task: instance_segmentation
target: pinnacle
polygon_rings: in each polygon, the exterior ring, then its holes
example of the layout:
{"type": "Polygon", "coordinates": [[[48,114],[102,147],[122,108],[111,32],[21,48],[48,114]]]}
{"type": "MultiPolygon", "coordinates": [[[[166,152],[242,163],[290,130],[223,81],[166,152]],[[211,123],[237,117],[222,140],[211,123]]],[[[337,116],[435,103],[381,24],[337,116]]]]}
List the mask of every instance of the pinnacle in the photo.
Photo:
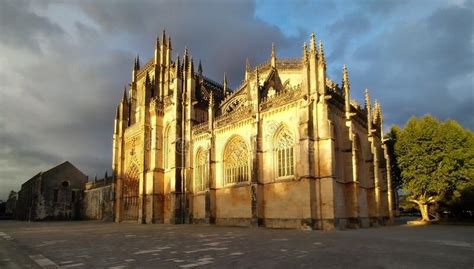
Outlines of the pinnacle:
{"type": "Polygon", "coordinates": [[[202,67],[201,60],[199,60],[198,70],[199,74],[202,74],[203,70],[202,67]]]}
{"type": "Polygon", "coordinates": [[[311,42],[310,44],[311,48],[311,52],[316,52],[316,38],[314,32],[312,32],[311,35],[311,42]]]}

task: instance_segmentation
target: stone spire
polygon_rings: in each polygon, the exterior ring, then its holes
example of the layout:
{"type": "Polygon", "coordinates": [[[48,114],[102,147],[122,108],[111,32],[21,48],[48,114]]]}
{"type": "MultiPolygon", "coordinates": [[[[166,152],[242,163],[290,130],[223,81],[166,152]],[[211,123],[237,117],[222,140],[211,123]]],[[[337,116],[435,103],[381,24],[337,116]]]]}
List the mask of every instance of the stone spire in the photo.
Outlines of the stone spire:
{"type": "Polygon", "coordinates": [[[186,45],[185,48],[183,56],[183,63],[187,63],[189,55],[188,53],[188,49],[186,45]]]}
{"type": "Polygon", "coordinates": [[[247,82],[250,78],[251,68],[250,63],[248,57],[246,60],[245,75],[245,79],[247,82]]]}
{"type": "Polygon", "coordinates": [[[162,34],[162,42],[165,43],[166,41],[166,36],[165,29],[163,29],[162,34]]]}
{"type": "Polygon", "coordinates": [[[175,74],[179,77],[181,77],[180,63],[180,59],[179,54],[176,56],[175,69],[175,74]]]}
{"type": "Polygon", "coordinates": [[[307,63],[308,65],[308,57],[307,46],[306,42],[304,42],[303,47],[302,59],[302,63],[306,65],[307,63]]]}
{"type": "MultiPolygon", "coordinates": [[[[168,37],[168,42],[167,46],[169,50],[172,50],[172,46],[171,39],[172,38],[168,37]]],[[[165,42],[164,40],[163,42],[165,42]]]]}
{"type": "Polygon", "coordinates": [[[226,73],[224,71],[224,74],[223,87],[225,93],[227,89],[227,84],[228,86],[227,81],[226,73]]]}
{"type": "Polygon", "coordinates": [[[140,63],[139,56],[138,53],[135,59],[134,70],[139,70],[140,68],[140,63]]]}
{"type": "Polygon", "coordinates": [[[351,113],[350,106],[350,85],[349,81],[347,68],[345,64],[344,63],[343,70],[343,79],[342,83],[344,91],[345,99],[345,107],[346,117],[349,117],[350,111],[351,113]]]}
{"type": "Polygon", "coordinates": [[[199,60],[198,68],[198,72],[201,77],[202,77],[203,73],[202,64],[201,65],[201,60],[199,60]]]}
{"type": "Polygon", "coordinates": [[[158,36],[156,37],[155,48],[156,50],[160,50],[160,40],[158,36]]]}
{"type": "Polygon", "coordinates": [[[311,33],[310,50],[311,54],[315,54],[317,53],[316,42],[316,38],[314,32],[311,33]]]}
{"type": "Polygon", "coordinates": [[[271,65],[274,69],[276,66],[276,57],[275,46],[273,42],[272,44],[271,59],[271,65]]]}
{"type": "Polygon", "coordinates": [[[156,38],[154,54],[154,63],[155,65],[159,65],[160,63],[161,57],[160,52],[161,48],[160,50],[160,43],[158,35],[156,38]]]}
{"type": "Polygon", "coordinates": [[[127,91],[126,86],[124,86],[124,90],[122,100],[123,103],[127,103],[128,102],[127,91]]]}
{"type": "Polygon", "coordinates": [[[368,89],[365,89],[365,109],[367,113],[367,122],[368,134],[371,135],[372,131],[372,117],[371,104],[370,97],[368,89]]]}
{"type": "Polygon", "coordinates": [[[380,105],[378,105],[379,109],[378,108],[379,118],[380,132],[380,136],[383,141],[384,137],[384,133],[383,118],[382,108],[380,103],[378,102],[376,102],[380,105]]]}

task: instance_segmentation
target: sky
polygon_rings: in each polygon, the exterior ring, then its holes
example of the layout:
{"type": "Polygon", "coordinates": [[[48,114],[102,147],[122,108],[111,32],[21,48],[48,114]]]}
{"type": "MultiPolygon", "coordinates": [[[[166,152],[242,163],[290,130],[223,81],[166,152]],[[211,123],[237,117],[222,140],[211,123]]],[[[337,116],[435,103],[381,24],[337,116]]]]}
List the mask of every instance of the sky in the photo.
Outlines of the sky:
{"type": "Polygon", "coordinates": [[[276,45],[277,57],[301,57],[303,42],[308,42],[311,31],[324,43],[329,77],[340,85],[343,63],[348,66],[351,85],[351,97],[363,103],[363,89],[368,88],[373,99],[378,99],[382,106],[386,128],[393,124],[403,125],[410,117],[431,114],[441,120],[454,119],[467,128],[474,130],[474,1],[454,0],[374,0],[352,1],[309,0],[241,1],[234,0],[172,1],[140,1],[111,0],[57,1],[0,0],[0,199],[6,199],[10,190],[18,190],[21,184],[40,171],[44,171],[66,160],[70,161],[91,178],[103,176],[106,170],[111,171],[111,149],[115,108],[121,97],[124,85],[130,82],[133,59],[138,53],[143,63],[152,57],[155,39],[163,29],[172,37],[173,55],[182,54],[186,45],[195,61],[202,60],[204,75],[221,82],[225,71],[231,87],[235,87],[242,81],[247,57],[253,67],[269,58],[272,44],[276,45]]]}

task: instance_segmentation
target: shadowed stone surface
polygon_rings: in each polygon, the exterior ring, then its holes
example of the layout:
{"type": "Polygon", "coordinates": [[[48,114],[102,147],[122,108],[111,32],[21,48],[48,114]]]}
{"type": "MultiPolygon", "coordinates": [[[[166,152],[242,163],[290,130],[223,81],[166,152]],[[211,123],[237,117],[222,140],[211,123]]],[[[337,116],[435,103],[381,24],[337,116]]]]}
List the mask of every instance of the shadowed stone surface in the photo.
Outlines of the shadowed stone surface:
{"type": "Polygon", "coordinates": [[[0,225],[0,268],[42,268],[55,268],[53,264],[63,268],[191,268],[201,266],[205,268],[292,268],[296,267],[309,268],[319,267],[324,268],[472,268],[474,264],[474,226],[408,226],[404,225],[379,228],[338,231],[310,231],[257,228],[244,228],[189,225],[141,225],[129,223],[72,222],[28,223],[24,222],[2,221],[0,225]]]}

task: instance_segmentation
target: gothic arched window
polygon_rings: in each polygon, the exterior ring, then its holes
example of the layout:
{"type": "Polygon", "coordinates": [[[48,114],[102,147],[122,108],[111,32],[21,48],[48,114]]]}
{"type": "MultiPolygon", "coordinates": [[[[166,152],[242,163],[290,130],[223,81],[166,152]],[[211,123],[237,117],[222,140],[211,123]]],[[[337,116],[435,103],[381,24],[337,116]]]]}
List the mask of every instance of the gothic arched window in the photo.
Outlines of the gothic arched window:
{"type": "Polygon", "coordinates": [[[164,139],[163,141],[164,145],[163,149],[164,157],[164,168],[167,169],[171,167],[171,159],[172,149],[172,145],[171,140],[172,142],[171,131],[171,125],[168,125],[165,129],[164,135],[164,139]]]}
{"type": "Polygon", "coordinates": [[[247,145],[241,137],[237,136],[229,141],[225,148],[224,153],[224,184],[227,184],[240,182],[244,182],[249,180],[249,155],[247,145]]]}
{"type": "Polygon", "coordinates": [[[201,149],[199,149],[196,155],[194,172],[195,174],[195,181],[194,179],[195,187],[195,191],[203,191],[207,189],[208,187],[208,173],[206,157],[206,153],[201,149]]]}
{"type": "Polygon", "coordinates": [[[281,177],[292,176],[294,175],[294,150],[295,140],[291,132],[286,127],[282,127],[277,133],[275,137],[275,149],[276,171],[277,177],[281,177]]]}

